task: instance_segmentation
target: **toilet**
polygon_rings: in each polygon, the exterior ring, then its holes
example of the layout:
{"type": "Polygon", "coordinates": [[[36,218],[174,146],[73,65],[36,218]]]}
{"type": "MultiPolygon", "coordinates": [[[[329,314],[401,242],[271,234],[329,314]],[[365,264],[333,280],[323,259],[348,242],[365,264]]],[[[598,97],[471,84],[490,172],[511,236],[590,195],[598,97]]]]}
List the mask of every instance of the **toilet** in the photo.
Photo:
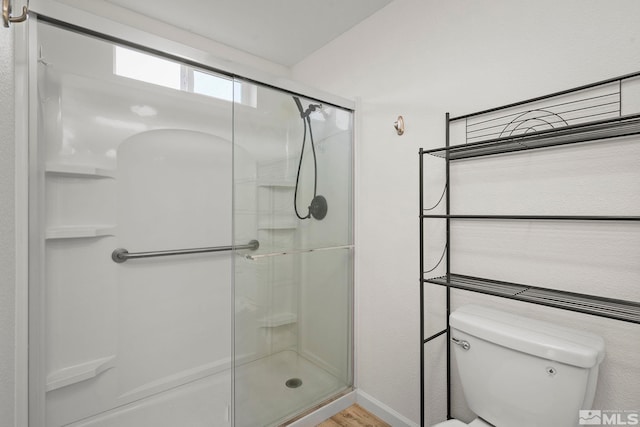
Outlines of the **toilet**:
{"type": "Polygon", "coordinates": [[[466,305],[450,314],[451,344],[467,405],[478,417],[469,424],[453,419],[437,424],[432,427],[576,427],[579,422],[579,410],[591,409],[595,393],[599,366],[604,357],[604,339],[594,334],[524,317],[477,305],[466,305]]]}

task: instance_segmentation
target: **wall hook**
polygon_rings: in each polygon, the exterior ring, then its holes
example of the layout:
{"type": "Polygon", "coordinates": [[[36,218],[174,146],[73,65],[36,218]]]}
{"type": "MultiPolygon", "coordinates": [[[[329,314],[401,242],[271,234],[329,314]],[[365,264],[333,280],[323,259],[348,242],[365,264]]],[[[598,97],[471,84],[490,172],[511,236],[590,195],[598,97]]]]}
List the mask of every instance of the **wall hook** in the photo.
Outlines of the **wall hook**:
{"type": "Polygon", "coordinates": [[[2,0],[2,15],[4,27],[7,28],[10,26],[10,23],[16,23],[26,21],[27,17],[28,10],[26,6],[23,6],[21,15],[15,17],[11,16],[12,9],[11,7],[10,0],[2,0]]]}
{"type": "Polygon", "coordinates": [[[394,127],[396,130],[398,135],[403,135],[405,128],[404,120],[402,116],[398,116],[397,120],[394,123],[394,127]]]}

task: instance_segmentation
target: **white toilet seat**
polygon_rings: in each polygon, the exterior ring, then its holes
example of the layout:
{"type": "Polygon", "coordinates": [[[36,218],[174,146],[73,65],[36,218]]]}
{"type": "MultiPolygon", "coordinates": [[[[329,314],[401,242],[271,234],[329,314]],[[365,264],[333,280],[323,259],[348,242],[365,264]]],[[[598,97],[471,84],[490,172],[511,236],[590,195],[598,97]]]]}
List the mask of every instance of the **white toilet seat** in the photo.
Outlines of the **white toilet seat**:
{"type": "Polygon", "coordinates": [[[455,419],[448,420],[444,422],[437,424],[431,427],[492,427],[492,425],[487,423],[479,418],[475,418],[471,423],[467,424],[459,420],[455,419]]]}
{"type": "Polygon", "coordinates": [[[468,424],[462,422],[456,419],[452,419],[441,423],[439,423],[431,427],[468,427],[468,424]]]}

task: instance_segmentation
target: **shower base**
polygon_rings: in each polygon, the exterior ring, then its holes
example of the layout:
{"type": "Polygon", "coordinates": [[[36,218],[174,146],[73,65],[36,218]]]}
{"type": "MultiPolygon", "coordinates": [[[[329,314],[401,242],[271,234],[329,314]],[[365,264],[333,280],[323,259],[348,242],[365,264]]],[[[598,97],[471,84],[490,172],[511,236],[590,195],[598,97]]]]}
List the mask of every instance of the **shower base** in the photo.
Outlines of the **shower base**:
{"type": "Polygon", "coordinates": [[[345,383],[321,368],[299,355],[294,351],[288,350],[236,367],[236,427],[251,427],[276,425],[295,414],[319,403],[331,396],[347,388],[345,383]]]}
{"type": "MultiPolygon", "coordinates": [[[[299,412],[303,411],[348,388],[344,382],[291,350],[287,350],[236,367],[235,380],[235,406],[236,427],[252,427],[277,425],[299,412]],[[302,383],[297,387],[291,388],[286,385],[287,380],[298,379],[302,383]]],[[[231,410],[229,399],[231,387],[231,371],[228,369],[217,374],[206,377],[141,400],[71,424],[70,427],[173,427],[177,426],[204,427],[230,426],[231,410]]]]}

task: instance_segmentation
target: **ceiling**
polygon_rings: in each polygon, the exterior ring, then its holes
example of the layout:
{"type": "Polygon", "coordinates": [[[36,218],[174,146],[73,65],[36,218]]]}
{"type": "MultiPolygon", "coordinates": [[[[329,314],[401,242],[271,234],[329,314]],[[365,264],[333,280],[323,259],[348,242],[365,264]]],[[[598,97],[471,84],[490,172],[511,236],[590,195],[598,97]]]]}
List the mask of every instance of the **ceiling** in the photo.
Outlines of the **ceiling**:
{"type": "Polygon", "coordinates": [[[170,0],[104,0],[110,3],[153,18],[282,65],[291,66],[297,63],[391,2],[393,0],[184,0],[177,2],[170,0]]]}

